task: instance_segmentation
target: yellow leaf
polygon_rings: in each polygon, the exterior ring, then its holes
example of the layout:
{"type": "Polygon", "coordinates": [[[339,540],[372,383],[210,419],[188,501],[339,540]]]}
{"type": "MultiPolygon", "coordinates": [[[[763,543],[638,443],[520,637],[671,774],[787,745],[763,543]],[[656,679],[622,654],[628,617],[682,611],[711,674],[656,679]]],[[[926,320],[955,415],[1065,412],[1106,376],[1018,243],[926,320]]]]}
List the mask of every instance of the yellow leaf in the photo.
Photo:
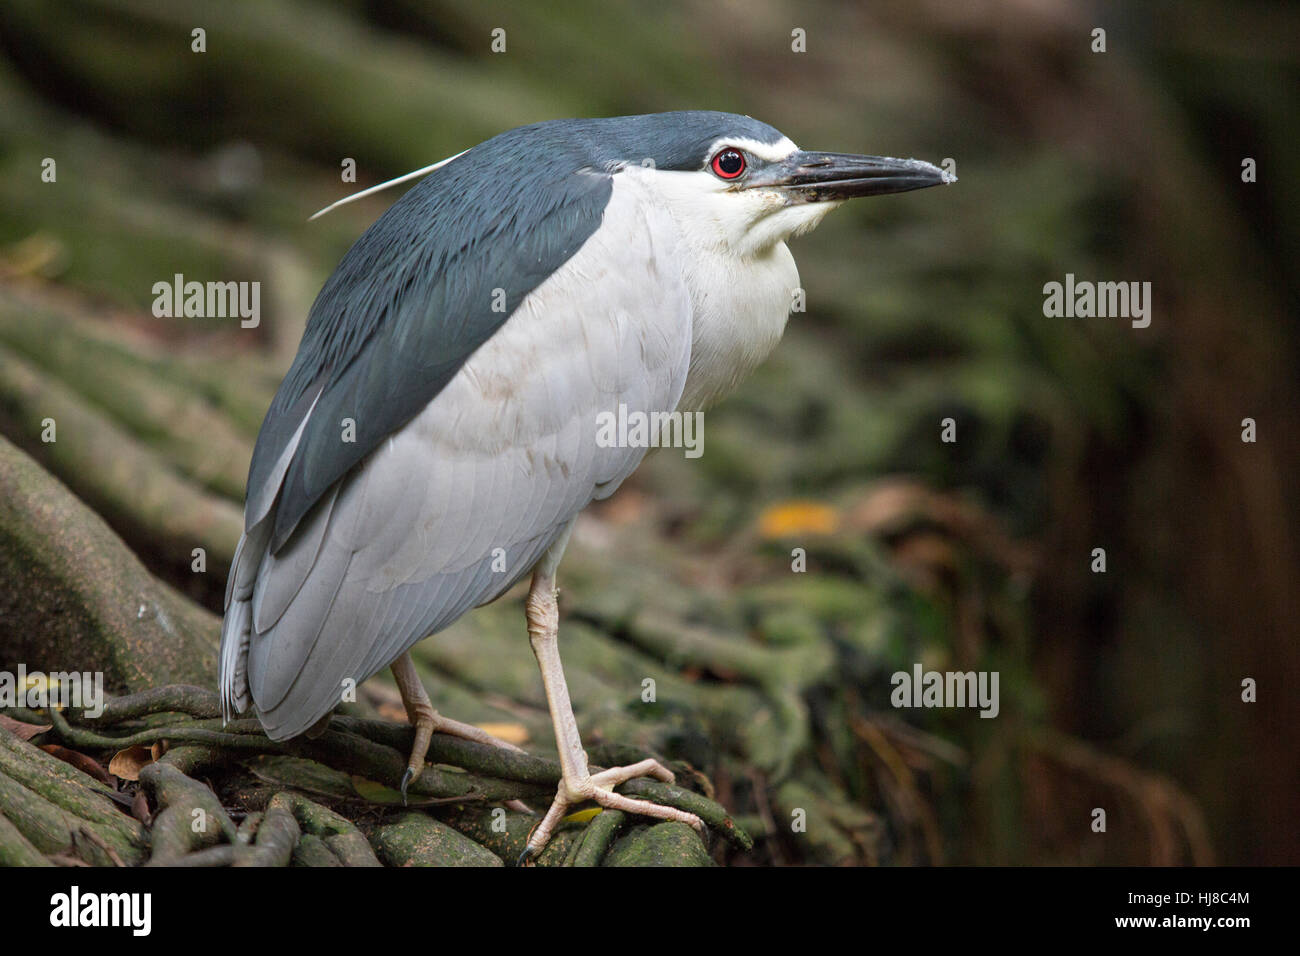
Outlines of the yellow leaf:
{"type": "Polygon", "coordinates": [[[839,512],[831,506],[811,501],[788,501],[765,508],[759,519],[759,532],[764,539],[777,539],[803,534],[832,534],[837,530],[839,523],[839,512]]]}
{"type": "Polygon", "coordinates": [[[594,818],[602,812],[602,808],[597,806],[572,813],[563,817],[561,822],[586,822],[594,818]]]}
{"type": "Polygon", "coordinates": [[[475,725],[480,729],[501,740],[517,745],[521,745],[529,739],[529,732],[524,725],[517,723],[483,723],[475,725]]]}
{"type": "Polygon", "coordinates": [[[399,703],[394,703],[385,701],[378,704],[376,708],[380,716],[388,720],[400,723],[408,722],[408,715],[404,707],[399,703]]]}
{"type": "Polygon", "coordinates": [[[391,804],[402,804],[402,794],[398,791],[379,783],[353,774],[351,780],[353,787],[360,796],[372,803],[391,804]]]}

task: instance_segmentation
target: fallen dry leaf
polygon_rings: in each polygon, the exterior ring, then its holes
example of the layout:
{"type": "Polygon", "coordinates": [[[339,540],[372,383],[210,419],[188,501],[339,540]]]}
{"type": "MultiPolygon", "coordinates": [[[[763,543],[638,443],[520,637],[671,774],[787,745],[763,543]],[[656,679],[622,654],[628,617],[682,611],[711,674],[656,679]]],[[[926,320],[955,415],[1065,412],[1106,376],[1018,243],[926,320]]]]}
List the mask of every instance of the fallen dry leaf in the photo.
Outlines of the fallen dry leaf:
{"type": "Polygon", "coordinates": [[[42,750],[71,765],[100,781],[111,786],[113,782],[111,777],[101,764],[90,757],[77,751],[54,744],[40,746],[42,750]]]}
{"type": "Polygon", "coordinates": [[[156,760],[158,755],[155,751],[156,745],[152,747],[138,745],[117,752],[111,759],[109,765],[109,772],[121,779],[132,781],[137,781],[141,770],[146,766],[156,760]]]}
{"type": "Polygon", "coordinates": [[[131,808],[132,816],[147,826],[151,825],[152,821],[152,814],[149,809],[148,802],[143,789],[136,791],[135,795],[132,801],[131,808]]]}
{"type": "Polygon", "coordinates": [[[0,713],[0,726],[9,731],[24,741],[29,741],[35,736],[51,729],[52,725],[41,725],[22,722],[0,713]]]}

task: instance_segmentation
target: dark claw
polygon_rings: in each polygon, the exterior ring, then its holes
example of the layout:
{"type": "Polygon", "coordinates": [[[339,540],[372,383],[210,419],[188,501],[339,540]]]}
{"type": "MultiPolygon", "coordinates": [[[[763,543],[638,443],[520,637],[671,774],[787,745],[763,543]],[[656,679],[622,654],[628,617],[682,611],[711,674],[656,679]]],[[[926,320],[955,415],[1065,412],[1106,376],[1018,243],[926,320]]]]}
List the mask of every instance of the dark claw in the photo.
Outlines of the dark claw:
{"type": "Polygon", "coordinates": [[[415,777],[414,771],[408,766],[403,775],[400,785],[400,790],[404,807],[408,805],[407,800],[407,790],[409,782],[415,777]]]}
{"type": "Polygon", "coordinates": [[[519,856],[517,862],[517,866],[522,867],[527,866],[529,863],[537,854],[532,848],[526,846],[522,853],[519,856]]]}

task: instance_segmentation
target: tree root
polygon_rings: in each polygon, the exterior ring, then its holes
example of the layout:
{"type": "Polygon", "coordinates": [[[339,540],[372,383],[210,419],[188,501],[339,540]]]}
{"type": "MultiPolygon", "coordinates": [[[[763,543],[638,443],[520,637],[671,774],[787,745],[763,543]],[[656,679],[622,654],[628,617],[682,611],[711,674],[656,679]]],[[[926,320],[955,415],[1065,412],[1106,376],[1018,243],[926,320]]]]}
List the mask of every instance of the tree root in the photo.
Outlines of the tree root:
{"type": "MultiPolygon", "coordinates": [[[[139,782],[158,807],[149,835],[150,865],[229,866],[343,865],[496,865],[516,857],[536,819],[491,805],[522,798],[546,802],[560,779],[557,761],[435,734],[425,768],[407,790],[422,805],[448,805],[447,823],[412,808],[374,825],[365,833],[345,816],[290,787],[298,787],[350,805],[367,805],[367,796],[381,799],[387,791],[355,788],[359,779],[394,787],[402,778],[413,731],[409,726],[345,716],[334,716],[320,736],[279,742],[266,738],[255,718],[221,722],[215,693],[199,687],[175,684],[109,700],[93,723],[81,711],[52,709],[39,714],[66,745],[103,753],[165,743],[164,756],[140,769],[139,782]],[[199,774],[248,764],[256,772],[258,756],[272,760],[263,776],[275,788],[247,791],[266,805],[247,814],[238,825],[210,787],[196,778],[199,774]]],[[[63,849],[73,828],[58,807],[26,798],[20,781],[0,775],[0,799],[22,809],[25,829],[10,851],[17,860],[63,849]]],[[[612,847],[625,821],[622,814],[605,811],[581,832],[566,827],[544,857],[544,862],[595,866],[612,847]]],[[[695,813],[737,847],[753,845],[719,805],[703,796],[670,784],[637,780],[624,785],[626,791],[695,813]]],[[[108,797],[107,791],[80,798],[84,815],[96,810],[95,823],[124,822],[135,843],[130,847],[105,842],[96,862],[142,858],[140,827],[115,807],[100,810],[93,802],[108,797]]],[[[43,754],[50,767],[66,765],[43,754]]],[[[59,770],[65,779],[79,771],[59,770]]],[[[369,805],[389,814],[383,803],[369,805]]]]}

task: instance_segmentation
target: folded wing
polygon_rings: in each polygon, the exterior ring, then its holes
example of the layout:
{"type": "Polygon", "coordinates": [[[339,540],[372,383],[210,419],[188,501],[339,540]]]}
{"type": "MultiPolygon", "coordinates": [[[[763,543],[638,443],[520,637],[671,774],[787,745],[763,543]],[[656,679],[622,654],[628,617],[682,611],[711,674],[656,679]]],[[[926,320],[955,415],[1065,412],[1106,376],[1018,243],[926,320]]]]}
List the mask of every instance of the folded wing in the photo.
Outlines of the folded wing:
{"type": "Polygon", "coordinates": [[[339,414],[327,386],[295,398],[299,420],[280,425],[286,444],[265,468],[265,479],[283,486],[272,492],[249,489],[248,526],[232,571],[222,649],[222,692],[228,711],[255,705],[268,733],[279,739],[303,732],[338,703],[345,680],[363,681],[425,636],[444,628],[469,609],[493,599],[524,575],[584,506],[614,490],[641,461],[645,448],[601,447],[597,440],[601,413],[673,411],[681,394],[690,358],[691,306],[683,278],[675,269],[677,234],[672,221],[631,182],[619,179],[612,183],[601,223],[562,265],[536,285],[421,409],[394,429],[320,493],[276,548],[277,517],[287,487],[296,494],[316,480],[310,467],[299,485],[289,486],[310,435],[320,456],[330,430],[342,441],[343,423],[318,416],[339,414]]]}

